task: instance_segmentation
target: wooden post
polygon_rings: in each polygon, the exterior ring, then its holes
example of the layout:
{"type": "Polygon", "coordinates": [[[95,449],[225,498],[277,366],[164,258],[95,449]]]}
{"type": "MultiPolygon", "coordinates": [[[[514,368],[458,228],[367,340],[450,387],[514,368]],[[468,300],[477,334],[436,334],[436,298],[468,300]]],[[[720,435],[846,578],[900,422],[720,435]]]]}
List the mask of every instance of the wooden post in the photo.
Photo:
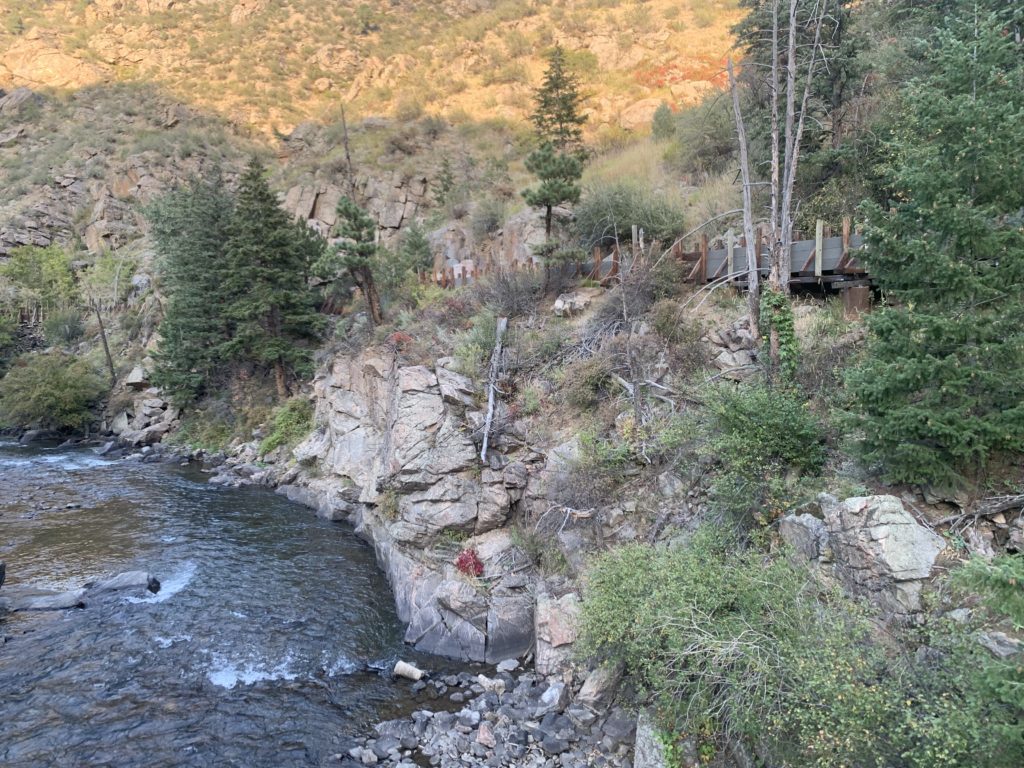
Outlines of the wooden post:
{"type": "Polygon", "coordinates": [[[815,251],[814,266],[815,276],[820,278],[823,273],[823,259],[824,237],[824,222],[820,219],[816,220],[815,237],[815,251]]]}
{"type": "Polygon", "coordinates": [[[762,243],[763,239],[761,226],[760,226],[755,229],[754,251],[756,258],[756,263],[755,267],[758,271],[759,277],[762,264],[762,243]]]}
{"type": "Polygon", "coordinates": [[[726,248],[727,252],[726,256],[727,270],[727,275],[732,275],[735,270],[734,250],[735,246],[735,238],[734,231],[730,228],[726,234],[726,248]]]}
{"type": "Polygon", "coordinates": [[[851,220],[849,216],[844,216],[842,222],[842,253],[840,261],[840,266],[845,266],[850,250],[851,226],[851,220]]]}
{"type": "Polygon", "coordinates": [[[631,228],[631,247],[633,259],[637,259],[640,251],[639,238],[639,228],[635,223],[631,228]]]}
{"type": "Polygon", "coordinates": [[[844,309],[844,316],[849,320],[853,320],[870,311],[871,297],[871,290],[869,286],[855,286],[849,288],[843,289],[841,293],[844,309]]]}
{"type": "Polygon", "coordinates": [[[700,256],[698,274],[698,284],[703,284],[707,282],[708,256],[709,245],[707,234],[702,234],[700,244],[700,256]]]}
{"type": "Polygon", "coordinates": [[[614,245],[612,252],[612,262],[610,271],[607,277],[614,277],[619,274],[620,262],[620,256],[619,245],[614,245]]]}

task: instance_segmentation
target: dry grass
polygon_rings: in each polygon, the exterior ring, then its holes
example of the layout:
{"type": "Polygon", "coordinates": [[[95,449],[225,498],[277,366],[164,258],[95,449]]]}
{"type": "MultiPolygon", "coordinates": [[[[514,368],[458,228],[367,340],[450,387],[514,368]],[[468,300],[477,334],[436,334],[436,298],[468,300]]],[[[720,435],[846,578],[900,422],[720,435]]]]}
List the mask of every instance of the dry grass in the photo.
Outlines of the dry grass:
{"type": "Polygon", "coordinates": [[[267,4],[249,15],[232,18],[234,3],[186,3],[147,13],[143,4],[129,3],[125,12],[114,15],[81,0],[59,0],[49,3],[9,0],[0,11],[0,56],[33,28],[50,44],[92,65],[99,79],[157,82],[185,101],[212,108],[238,122],[255,125],[264,132],[285,131],[306,119],[318,119],[342,101],[371,115],[405,113],[412,98],[425,110],[480,119],[497,116],[521,120],[531,108],[530,95],[545,69],[543,54],[559,39],[567,49],[586,89],[611,101],[590,125],[595,133],[616,122],[618,112],[641,97],[662,98],[673,103],[693,100],[681,83],[709,78],[732,43],[729,29],[739,16],[734,0],[647,0],[643,4],[585,0],[533,3],[499,0],[470,13],[456,4],[411,0],[400,4],[381,1],[360,4],[319,3],[307,0],[267,4]],[[674,59],[682,63],[663,78],[649,62],[674,59]],[[131,53],[119,60],[121,42],[131,53]],[[615,39],[611,49],[604,37],[615,39]]]}

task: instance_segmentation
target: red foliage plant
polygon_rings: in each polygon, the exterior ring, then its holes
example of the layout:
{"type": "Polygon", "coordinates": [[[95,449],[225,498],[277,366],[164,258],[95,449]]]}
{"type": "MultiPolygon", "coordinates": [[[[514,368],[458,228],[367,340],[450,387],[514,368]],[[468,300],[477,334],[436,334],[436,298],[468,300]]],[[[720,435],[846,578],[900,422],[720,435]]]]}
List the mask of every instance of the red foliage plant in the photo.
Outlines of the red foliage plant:
{"type": "Polygon", "coordinates": [[[484,570],[484,566],[475,549],[468,548],[461,551],[454,563],[457,569],[461,572],[469,576],[478,577],[482,575],[484,570]]]}

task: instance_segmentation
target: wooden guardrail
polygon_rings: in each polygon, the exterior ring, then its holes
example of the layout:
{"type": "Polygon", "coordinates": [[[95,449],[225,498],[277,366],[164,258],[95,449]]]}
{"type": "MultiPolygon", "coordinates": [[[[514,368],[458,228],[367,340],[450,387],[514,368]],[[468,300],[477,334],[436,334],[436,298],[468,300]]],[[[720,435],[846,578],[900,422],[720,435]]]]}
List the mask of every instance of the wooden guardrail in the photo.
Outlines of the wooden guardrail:
{"type": "MultiPolygon", "coordinates": [[[[845,217],[839,234],[834,236],[828,224],[818,220],[813,239],[795,239],[791,252],[790,284],[816,284],[841,288],[866,287],[870,285],[870,277],[857,258],[857,252],[863,245],[863,237],[853,230],[850,217],[845,217]]],[[[723,279],[745,289],[748,269],[745,238],[736,236],[731,230],[712,242],[705,234],[699,239],[696,250],[688,251],[677,241],[667,254],[678,261],[693,264],[685,281],[700,285],[723,279]]],[[[548,279],[560,276],[592,279],[607,285],[619,274],[622,258],[619,245],[607,249],[598,246],[593,249],[590,263],[574,263],[544,266],[534,259],[527,262],[512,262],[506,269],[512,272],[544,273],[548,279]]],[[[419,272],[420,284],[434,284],[442,288],[453,288],[468,284],[497,271],[495,267],[477,264],[471,259],[436,270],[419,272]]],[[[767,274],[770,247],[763,229],[758,227],[756,239],[760,243],[758,269],[767,274]]],[[[641,249],[637,248],[632,257],[642,257],[641,249]]]]}

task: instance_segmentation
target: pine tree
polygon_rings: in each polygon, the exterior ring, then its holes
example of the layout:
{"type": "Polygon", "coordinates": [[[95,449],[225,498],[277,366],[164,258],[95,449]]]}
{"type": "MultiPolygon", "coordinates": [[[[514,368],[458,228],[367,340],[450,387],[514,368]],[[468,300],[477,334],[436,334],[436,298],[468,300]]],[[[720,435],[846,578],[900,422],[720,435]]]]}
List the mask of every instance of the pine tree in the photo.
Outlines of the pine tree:
{"type": "Polygon", "coordinates": [[[578,78],[568,70],[564,49],[557,45],[547,57],[548,65],[543,83],[535,94],[536,105],[532,118],[538,138],[553,145],[559,152],[578,150],[582,142],[582,127],[586,122],[586,118],[581,112],[582,101],[578,78]]]}
{"type": "Polygon", "coordinates": [[[415,223],[404,232],[400,247],[400,254],[404,264],[413,271],[428,270],[433,267],[433,255],[427,235],[419,224],[415,223]]]}
{"type": "Polygon", "coordinates": [[[575,203],[579,201],[581,190],[579,183],[583,168],[582,157],[577,153],[560,152],[550,143],[544,143],[541,147],[530,154],[525,163],[528,170],[539,178],[540,184],[536,187],[525,191],[523,195],[528,205],[545,208],[545,236],[549,243],[551,239],[554,207],[566,203],[575,203]]]}
{"type": "Polygon", "coordinates": [[[376,239],[377,226],[373,219],[359,206],[349,198],[344,197],[339,200],[337,207],[338,220],[337,225],[337,232],[341,240],[334,248],[328,259],[329,264],[328,271],[335,273],[342,269],[348,272],[365,297],[371,320],[376,325],[383,323],[383,311],[373,271],[373,266],[378,250],[376,239]]]}
{"type": "Polygon", "coordinates": [[[954,482],[983,468],[993,453],[1024,451],[1024,268],[1024,58],[1019,38],[1009,32],[1008,14],[976,15],[976,3],[961,3],[961,11],[938,30],[921,71],[926,73],[906,88],[905,107],[889,146],[890,211],[878,205],[868,206],[869,230],[865,263],[886,292],[889,305],[869,317],[870,339],[866,360],[848,379],[870,457],[881,461],[892,480],[954,482]]]}
{"type": "Polygon", "coordinates": [[[226,296],[224,286],[229,271],[224,251],[233,209],[232,199],[224,187],[219,172],[204,178],[194,178],[185,186],[169,193],[157,201],[148,211],[155,242],[162,288],[168,299],[160,328],[161,338],[155,357],[154,381],[168,392],[177,403],[185,404],[201,394],[218,367],[223,345],[230,339],[230,324],[225,314],[226,296]]]}
{"type": "Polygon", "coordinates": [[[587,119],[580,111],[582,101],[578,81],[567,69],[564,49],[557,47],[548,55],[548,68],[542,85],[535,94],[536,105],[532,118],[540,146],[527,157],[526,164],[528,170],[539,178],[540,185],[524,192],[523,197],[530,206],[545,208],[545,234],[550,248],[554,207],[566,203],[578,202],[581,191],[579,184],[583,169],[582,127],[587,119]]]}
{"type": "Polygon", "coordinates": [[[311,351],[301,343],[316,338],[323,321],[316,312],[308,282],[311,266],[323,250],[323,241],[306,228],[289,220],[266,181],[264,168],[257,158],[253,158],[242,177],[226,246],[227,261],[231,270],[226,283],[228,294],[227,316],[233,322],[233,337],[226,347],[227,353],[237,360],[261,364],[273,368],[278,395],[283,398],[288,395],[289,371],[307,369],[311,351]]]}

